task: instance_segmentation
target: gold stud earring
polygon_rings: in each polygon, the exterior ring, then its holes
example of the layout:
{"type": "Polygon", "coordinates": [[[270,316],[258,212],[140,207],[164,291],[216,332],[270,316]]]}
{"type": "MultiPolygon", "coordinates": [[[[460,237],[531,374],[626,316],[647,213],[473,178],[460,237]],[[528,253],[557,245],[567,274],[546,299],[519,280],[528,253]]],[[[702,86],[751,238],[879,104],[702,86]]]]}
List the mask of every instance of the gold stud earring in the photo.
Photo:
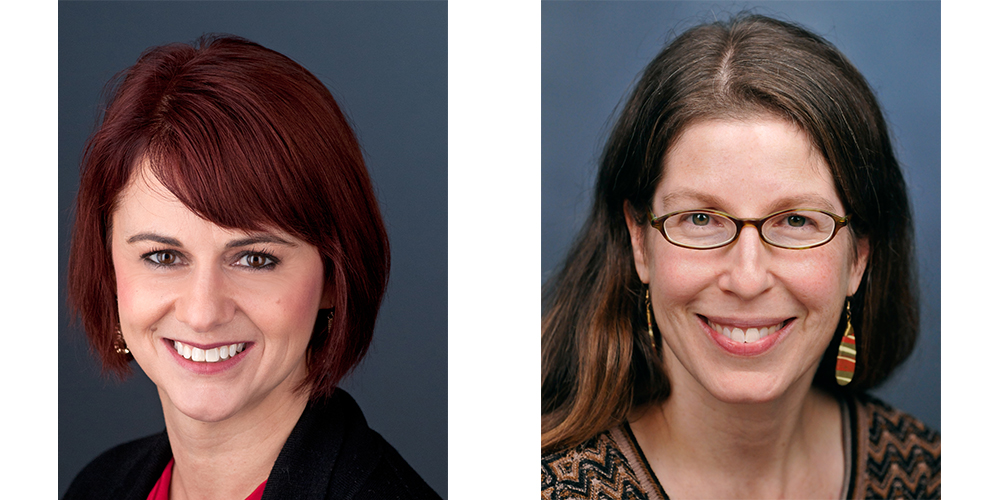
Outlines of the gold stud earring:
{"type": "Polygon", "coordinates": [[[836,365],[836,377],[837,383],[841,386],[845,386],[851,382],[855,373],[857,349],[856,342],[851,321],[850,302],[848,299],[846,309],[847,323],[839,347],[836,365]]]}

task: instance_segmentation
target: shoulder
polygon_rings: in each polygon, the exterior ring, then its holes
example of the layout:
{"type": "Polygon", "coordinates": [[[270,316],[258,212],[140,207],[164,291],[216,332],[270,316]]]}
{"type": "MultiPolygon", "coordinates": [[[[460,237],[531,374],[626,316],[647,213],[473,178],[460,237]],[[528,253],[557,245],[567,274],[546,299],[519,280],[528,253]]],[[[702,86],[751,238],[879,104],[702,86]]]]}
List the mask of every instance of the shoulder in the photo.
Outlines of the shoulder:
{"type": "Polygon", "coordinates": [[[369,427],[359,407],[346,392],[339,390],[326,401],[310,403],[286,442],[270,474],[264,498],[347,498],[359,500],[366,499],[436,499],[440,498],[390,444],[369,427]]]}
{"type": "Polygon", "coordinates": [[[92,498],[96,499],[113,498],[145,498],[169,461],[171,456],[169,443],[165,431],[111,448],[100,455],[88,464],[74,479],[63,498],[67,500],[92,498]]]}
{"type": "Polygon", "coordinates": [[[357,499],[415,499],[440,500],[440,496],[432,490],[413,468],[407,463],[397,451],[376,432],[370,430],[371,434],[365,440],[368,444],[361,448],[356,449],[356,453],[372,454],[370,471],[359,492],[357,499]]]}
{"type": "Polygon", "coordinates": [[[854,424],[856,453],[855,473],[858,477],[858,490],[855,494],[867,498],[939,498],[941,494],[941,448],[940,433],[928,427],[918,419],[894,408],[872,396],[860,395],[855,398],[854,424]]]}
{"type": "Polygon", "coordinates": [[[611,432],[604,432],[575,447],[544,455],[541,460],[541,490],[543,499],[621,499],[638,500],[647,498],[637,478],[621,448],[612,437],[611,432]]]}

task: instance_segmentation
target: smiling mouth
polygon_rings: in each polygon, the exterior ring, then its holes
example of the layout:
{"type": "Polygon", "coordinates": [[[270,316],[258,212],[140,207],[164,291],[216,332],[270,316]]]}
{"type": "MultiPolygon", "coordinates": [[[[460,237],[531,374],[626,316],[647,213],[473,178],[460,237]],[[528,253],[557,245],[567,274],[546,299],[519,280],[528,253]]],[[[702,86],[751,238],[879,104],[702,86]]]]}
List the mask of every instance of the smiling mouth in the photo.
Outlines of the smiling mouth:
{"type": "Polygon", "coordinates": [[[751,343],[756,342],[780,330],[787,325],[790,319],[770,326],[755,327],[743,328],[715,323],[703,317],[703,319],[712,329],[731,340],[741,343],[751,343]]]}
{"type": "Polygon", "coordinates": [[[203,349],[191,346],[175,340],[173,345],[179,355],[191,361],[203,363],[213,363],[228,359],[235,356],[246,348],[246,343],[236,343],[217,347],[209,349],[203,349]]]}

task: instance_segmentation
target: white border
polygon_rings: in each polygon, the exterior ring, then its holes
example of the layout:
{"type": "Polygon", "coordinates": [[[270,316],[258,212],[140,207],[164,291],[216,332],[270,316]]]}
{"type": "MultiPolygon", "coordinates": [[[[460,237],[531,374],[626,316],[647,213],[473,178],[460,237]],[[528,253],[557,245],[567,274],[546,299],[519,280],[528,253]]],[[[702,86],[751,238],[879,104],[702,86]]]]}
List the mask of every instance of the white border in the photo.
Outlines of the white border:
{"type": "Polygon", "coordinates": [[[454,498],[533,498],[539,492],[540,426],[540,191],[541,7],[537,1],[449,2],[449,497],[454,498]]]}
{"type": "Polygon", "coordinates": [[[0,330],[9,348],[0,367],[0,398],[5,408],[1,444],[7,458],[0,470],[3,497],[18,498],[54,497],[57,493],[57,332],[58,320],[57,163],[57,4],[53,1],[39,2],[14,2],[5,5],[0,31],[0,45],[3,49],[3,66],[0,91],[3,101],[0,125],[0,262],[3,266],[0,305],[0,330]]]}
{"type": "Polygon", "coordinates": [[[992,484],[996,473],[994,451],[1000,448],[1000,434],[995,423],[997,413],[997,348],[992,345],[998,298],[1000,243],[995,222],[1000,181],[1000,163],[997,159],[999,102],[996,63],[996,23],[1000,10],[993,2],[949,1],[942,4],[942,263],[942,442],[947,458],[943,461],[942,488],[949,498],[983,498],[996,489],[992,484]]]}

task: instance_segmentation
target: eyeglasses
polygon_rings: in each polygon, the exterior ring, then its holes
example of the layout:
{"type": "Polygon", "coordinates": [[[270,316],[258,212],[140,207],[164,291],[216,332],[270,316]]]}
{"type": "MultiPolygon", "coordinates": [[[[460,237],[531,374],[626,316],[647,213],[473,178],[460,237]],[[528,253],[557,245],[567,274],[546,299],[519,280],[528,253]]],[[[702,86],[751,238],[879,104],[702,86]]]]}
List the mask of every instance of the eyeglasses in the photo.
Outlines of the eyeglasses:
{"type": "Polygon", "coordinates": [[[755,226],[763,242],[776,247],[788,249],[805,249],[820,246],[832,240],[840,229],[849,223],[851,216],[842,217],[824,210],[799,208],[777,212],[760,219],[741,219],[716,210],[685,210],[654,217],[652,211],[648,213],[650,224],[660,232],[669,243],[689,249],[712,249],[726,246],[737,239],[742,229],[747,225],[755,226]]]}

